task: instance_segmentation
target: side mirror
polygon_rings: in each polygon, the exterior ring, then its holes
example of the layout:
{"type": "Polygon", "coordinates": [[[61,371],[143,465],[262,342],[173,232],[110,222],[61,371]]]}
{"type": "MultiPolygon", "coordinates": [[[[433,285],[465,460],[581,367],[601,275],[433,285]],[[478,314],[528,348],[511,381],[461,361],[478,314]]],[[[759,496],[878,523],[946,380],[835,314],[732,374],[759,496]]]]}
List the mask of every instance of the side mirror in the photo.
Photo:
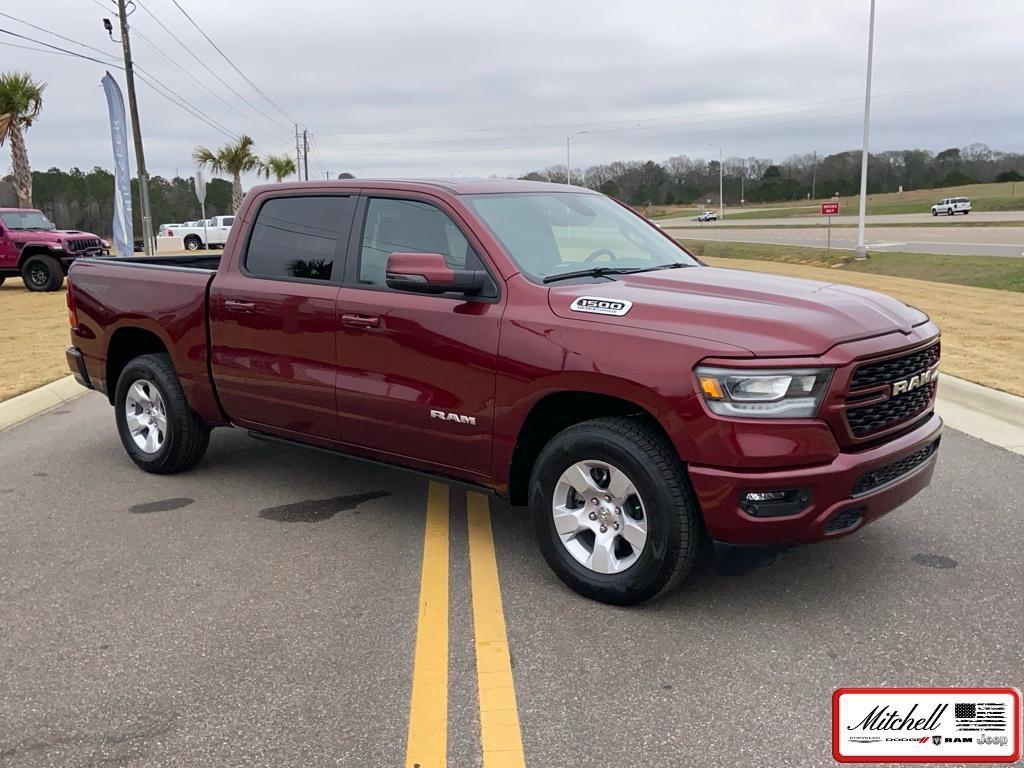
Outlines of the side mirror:
{"type": "Polygon", "coordinates": [[[477,294],[485,288],[486,274],[483,270],[462,270],[449,267],[443,255],[436,253],[392,253],[388,258],[386,268],[386,283],[389,288],[419,293],[434,294],[457,292],[469,295],[477,294]]]}

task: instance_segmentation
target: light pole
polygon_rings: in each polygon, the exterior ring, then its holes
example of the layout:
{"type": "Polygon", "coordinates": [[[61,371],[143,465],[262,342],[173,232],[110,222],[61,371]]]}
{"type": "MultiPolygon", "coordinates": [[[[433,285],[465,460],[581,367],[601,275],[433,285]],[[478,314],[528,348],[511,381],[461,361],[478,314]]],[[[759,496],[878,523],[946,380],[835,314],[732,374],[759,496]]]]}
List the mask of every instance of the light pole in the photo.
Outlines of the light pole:
{"type": "Polygon", "coordinates": [[[571,173],[570,150],[570,144],[571,140],[581,135],[587,134],[589,132],[585,130],[572,135],[568,136],[566,140],[566,154],[567,184],[571,184],[571,173]]]}
{"type": "Polygon", "coordinates": [[[723,177],[723,168],[722,159],[723,155],[721,146],[709,143],[708,146],[719,149],[719,202],[720,200],[719,220],[724,220],[724,216],[723,177]]]}
{"type": "Polygon", "coordinates": [[[855,259],[860,260],[867,259],[865,244],[865,228],[868,158],[868,144],[873,48],[873,39],[875,12],[875,0],[871,0],[868,42],[866,84],[864,115],[862,157],[858,225],[858,242],[855,253],[855,259]]]}

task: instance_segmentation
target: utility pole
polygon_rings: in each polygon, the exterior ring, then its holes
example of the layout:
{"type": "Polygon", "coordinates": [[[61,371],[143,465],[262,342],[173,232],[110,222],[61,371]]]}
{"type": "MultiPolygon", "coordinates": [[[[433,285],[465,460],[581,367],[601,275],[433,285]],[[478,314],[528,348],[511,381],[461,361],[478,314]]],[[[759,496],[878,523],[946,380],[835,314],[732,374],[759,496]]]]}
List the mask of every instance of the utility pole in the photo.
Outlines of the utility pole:
{"type": "Polygon", "coordinates": [[[118,11],[128,94],[130,115],[134,139],[139,185],[144,246],[145,255],[153,255],[153,235],[147,173],[136,96],[126,8],[126,0],[117,0],[118,11]]]}
{"type": "Polygon", "coordinates": [[[302,152],[300,142],[299,125],[296,122],[295,126],[296,148],[296,169],[298,180],[302,181],[302,152]]]}
{"type": "Polygon", "coordinates": [[[585,130],[572,135],[568,136],[566,140],[566,150],[567,184],[571,184],[571,171],[570,144],[571,140],[581,135],[587,134],[589,132],[585,130]]]}
{"type": "Polygon", "coordinates": [[[868,155],[868,145],[872,67],[874,22],[875,16],[875,0],[871,0],[867,58],[866,88],[865,97],[861,173],[858,225],[858,242],[855,253],[855,260],[863,260],[868,259],[865,244],[866,197],[867,189],[868,155]]]}
{"type": "Polygon", "coordinates": [[[720,201],[719,220],[724,220],[724,198],[723,194],[724,186],[723,155],[722,147],[714,144],[710,144],[708,145],[719,150],[719,203],[720,201]]]}
{"type": "Polygon", "coordinates": [[[308,150],[308,132],[305,128],[303,131],[303,153],[304,175],[306,181],[309,181],[308,150]]]}
{"type": "Polygon", "coordinates": [[[814,156],[812,174],[812,200],[816,200],[816,178],[817,156],[816,149],[814,152],[814,156]]]}

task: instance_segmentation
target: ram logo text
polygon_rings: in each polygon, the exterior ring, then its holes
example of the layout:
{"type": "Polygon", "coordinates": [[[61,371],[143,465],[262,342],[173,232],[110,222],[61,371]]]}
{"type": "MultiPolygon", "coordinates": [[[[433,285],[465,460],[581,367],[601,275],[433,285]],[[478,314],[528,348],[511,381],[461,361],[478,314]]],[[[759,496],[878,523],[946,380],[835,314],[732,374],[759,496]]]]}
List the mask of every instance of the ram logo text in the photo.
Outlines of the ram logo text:
{"type": "Polygon", "coordinates": [[[476,425],[476,421],[475,417],[469,416],[437,410],[430,410],[430,418],[445,421],[455,422],[468,425],[476,425]]]}
{"type": "Polygon", "coordinates": [[[892,387],[892,395],[895,396],[913,391],[937,379],[938,375],[938,366],[931,369],[899,381],[893,382],[892,387]]]}

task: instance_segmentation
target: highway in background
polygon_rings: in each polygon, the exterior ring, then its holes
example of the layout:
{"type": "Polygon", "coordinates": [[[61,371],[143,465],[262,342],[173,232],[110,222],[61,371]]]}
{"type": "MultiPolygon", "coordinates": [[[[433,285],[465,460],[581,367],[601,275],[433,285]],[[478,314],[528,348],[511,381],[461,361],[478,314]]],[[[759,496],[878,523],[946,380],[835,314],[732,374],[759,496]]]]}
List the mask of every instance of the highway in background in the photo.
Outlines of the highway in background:
{"type": "MultiPolygon", "coordinates": [[[[866,243],[869,250],[958,255],[985,255],[1024,258],[1024,227],[1007,226],[977,227],[915,227],[911,226],[899,227],[871,226],[866,232],[866,243]]],[[[766,228],[762,219],[762,228],[721,226],[713,222],[702,226],[688,222],[685,227],[662,221],[657,222],[672,236],[681,239],[708,240],[826,248],[828,235],[827,227],[766,228]]],[[[857,246],[857,228],[834,226],[831,231],[831,247],[840,250],[852,250],[857,246]]],[[[791,222],[796,220],[786,219],[781,221],[791,222]]]]}

